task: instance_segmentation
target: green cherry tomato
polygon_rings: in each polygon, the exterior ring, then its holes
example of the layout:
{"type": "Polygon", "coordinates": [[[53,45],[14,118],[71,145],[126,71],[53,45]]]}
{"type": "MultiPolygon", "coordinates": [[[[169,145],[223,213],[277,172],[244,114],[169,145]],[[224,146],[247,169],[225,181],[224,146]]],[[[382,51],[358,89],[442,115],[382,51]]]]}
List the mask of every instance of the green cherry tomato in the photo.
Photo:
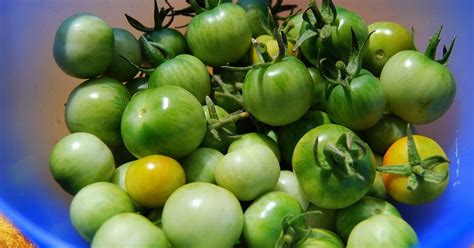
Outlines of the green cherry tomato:
{"type": "Polygon", "coordinates": [[[306,210],[309,206],[309,202],[307,201],[295,175],[292,171],[285,170],[281,170],[280,172],[280,176],[276,185],[273,191],[282,191],[287,193],[294,197],[298,200],[302,208],[302,210],[306,210]]]}
{"type": "Polygon", "coordinates": [[[326,111],[326,89],[329,83],[323,76],[320,71],[320,70],[314,67],[309,67],[308,70],[310,73],[314,86],[314,91],[313,100],[312,104],[311,109],[316,110],[326,111]]]}
{"type": "Polygon", "coordinates": [[[380,81],[367,71],[362,70],[360,74],[349,82],[349,90],[342,85],[338,85],[328,92],[327,103],[326,102],[327,112],[333,122],[347,127],[353,130],[361,130],[366,129],[376,124],[382,117],[385,110],[386,101],[383,89],[380,81]]]}
{"type": "Polygon", "coordinates": [[[388,214],[396,216],[401,218],[399,211],[391,204],[383,200],[371,197],[366,196],[354,204],[344,209],[338,210],[336,220],[336,230],[339,235],[343,240],[347,240],[351,231],[358,223],[375,215],[382,214],[388,214]]]}
{"type": "Polygon", "coordinates": [[[347,243],[347,248],[372,247],[397,248],[406,248],[417,247],[418,243],[418,239],[416,234],[412,227],[407,222],[400,218],[393,215],[380,214],[371,217],[363,221],[356,225],[350,234],[347,243]]]}
{"type": "Polygon", "coordinates": [[[252,37],[257,37],[261,35],[267,34],[265,27],[268,28],[268,7],[270,7],[270,0],[239,0],[237,4],[246,10],[252,33],[252,37]]]}
{"type": "Polygon", "coordinates": [[[361,132],[361,136],[369,145],[374,152],[380,154],[384,154],[389,147],[393,143],[400,138],[406,136],[406,132],[407,122],[403,120],[396,116],[389,114],[385,114],[376,124],[369,128],[361,132]]]}
{"type": "MultiPolygon", "coordinates": [[[[232,141],[229,137],[225,136],[230,134],[218,131],[220,135],[218,140],[212,133],[208,127],[205,137],[200,145],[202,147],[208,147],[216,149],[221,152],[225,153],[232,141]]],[[[214,105],[217,113],[217,117],[220,119],[225,117],[229,115],[227,111],[219,106],[214,105]]],[[[236,135],[236,126],[234,122],[230,122],[222,127],[226,129],[232,133],[236,135]]],[[[204,105],[203,108],[207,121],[210,121],[209,109],[207,105],[204,105]]]]}
{"type": "Polygon", "coordinates": [[[153,89],[148,89],[134,96],[124,111],[121,124],[121,131],[123,140],[126,147],[134,156],[139,157],[155,154],[160,154],[172,157],[178,159],[185,156],[190,153],[199,146],[204,136],[207,129],[207,125],[204,113],[198,100],[189,92],[177,86],[168,85],[164,85],[153,89]]]}
{"type": "Polygon", "coordinates": [[[290,56],[284,58],[282,61],[266,66],[250,70],[246,76],[243,91],[243,97],[245,105],[249,112],[258,120],[266,124],[273,126],[279,126],[286,125],[295,121],[302,117],[311,106],[313,98],[313,82],[309,73],[306,67],[299,59],[290,56]]]}
{"type": "Polygon", "coordinates": [[[185,174],[181,165],[175,160],[169,157],[160,155],[151,155],[139,159],[133,162],[127,170],[125,178],[125,184],[127,191],[133,200],[143,206],[151,208],[163,207],[168,198],[176,189],[185,184],[185,174]]]}
{"type": "Polygon", "coordinates": [[[364,142],[348,128],[334,124],[324,124],[313,129],[306,133],[296,145],[293,155],[293,169],[304,192],[308,200],[315,205],[325,208],[334,209],[338,209],[346,207],[356,202],[360,199],[367,193],[375,178],[375,162],[371,151],[367,144],[364,142]]]}
{"type": "Polygon", "coordinates": [[[92,78],[104,73],[112,62],[114,51],[114,37],[112,29],[103,19],[91,14],[80,13],[69,17],[62,22],[57,31],[54,40],[53,53],[56,63],[63,71],[71,76],[79,78],[92,78]]]}
{"type": "Polygon", "coordinates": [[[58,142],[52,149],[49,160],[50,170],[54,178],[65,191],[74,195],[82,188],[88,185],[96,182],[109,181],[114,173],[115,162],[111,151],[101,140],[92,134],[79,132],[67,135],[58,142]]]}
{"type": "Polygon", "coordinates": [[[299,248],[343,248],[344,244],[340,237],[336,234],[328,230],[317,228],[313,228],[308,236],[298,247],[299,248]]]}
{"type": "Polygon", "coordinates": [[[278,143],[281,151],[282,157],[283,162],[287,165],[291,167],[291,163],[294,149],[297,143],[302,136],[307,132],[315,127],[320,125],[325,124],[331,123],[329,117],[325,112],[317,111],[308,111],[303,117],[292,123],[281,127],[278,130],[278,136],[279,138],[278,143]]]}
{"type": "Polygon", "coordinates": [[[280,173],[280,168],[278,160],[272,151],[266,146],[259,144],[255,144],[226,154],[218,163],[215,169],[215,178],[218,185],[230,191],[241,201],[247,201],[255,199],[258,196],[273,189],[277,184],[280,173]]]}
{"type": "Polygon", "coordinates": [[[169,243],[163,231],[141,215],[134,213],[121,213],[112,217],[101,225],[93,239],[91,245],[92,248],[114,247],[131,247],[162,248],[166,248],[170,247],[169,243]]]}
{"type": "Polygon", "coordinates": [[[111,148],[116,148],[122,144],[120,126],[122,114],[130,99],[130,94],[126,87],[114,79],[106,78],[97,78],[86,81],[75,88],[70,94],[66,103],[65,116],[67,126],[70,132],[87,132],[93,134],[99,138],[111,148]]]}
{"type": "Polygon", "coordinates": [[[164,207],[162,215],[162,223],[163,229],[168,239],[173,247],[194,247],[198,248],[219,247],[231,247],[237,243],[242,231],[244,219],[242,209],[238,200],[232,193],[221,187],[209,183],[201,182],[194,182],[182,186],[171,195],[164,207]]]}
{"type": "Polygon", "coordinates": [[[149,88],[155,88],[164,85],[173,85],[181,87],[185,89],[195,96],[199,100],[201,104],[205,102],[205,97],[210,95],[211,87],[210,77],[206,67],[199,59],[191,55],[186,54],[182,54],[166,61],[157,67],[150,76],[149,81],[148,79],[149,88]]]}
{"type": "Polygon", "coordinates": [[[180,162],[182,164],[186,177],[186,183],[195,182],[203,182],[216,183],[215,176],[215,168],[219,162],[224,156],[221,152],[212,148],[200,147],[195,150],[190,154],[183,158],[180,162]]]}
{"type": "Polygon", "coordinates": [[[369,38],[363,59],[363,67],[372,72],[375,76],[379,76],[383,67],[389,58],[395,54],[403,50],[414,50],[415,47],[412,35],[406,28],[395,22],[376,22],[368,25],[369,33],[373,32],[369,38]]]}
{"type": "Polygon", "coordinates": [[[112,61],[109,67],[104,73],[105,76],[110,77],[122,82],[132,79],[137,73],[137,69],[132,66],[121,57],[122,56],[126,58],[133,63],[138,65],[141,64],[141,59],[142,61],[140,46],[138,41],[133,34],[128,31],[124,29],[118,28],[113,28],[114,40],[114,53],[112,61]]]}
{"type": "Polygon", "coordinates": [[[133,203],[128,194],[117,185],[107,182],[98,182],[89,185],[80,190],[74,197],[71,203],[70,210],[70,217],[72,224],[85,240],[91,241],[99,227],[108,219],[116,214],[135,211],[133,203]]]}
{"type": "Polygon", "coordinates": [[[243,236],[246,244],[249,248],[274,247],[282,231],[282,224],[283,220],[286,216],[291,217],[301,214],[302,210],[298,201],[287,193],[279,191],[272,191],[261,196],[251,203],[244,213],[244,220],[243,236]]]}
{"type": "Polygon", "coordinates": [[[157,30],[150,33],[150,36],[152,41],[160,44],[164,48],[168,50],[173,53],[172,57],[182,54],[186,53],[187,49],[187,45],[186,40],[183,34],[176,30],[171,28],[162,28],[164,29],[157,30]]]}
{"type": "Polygon", "coordinates": [[[230,3],[224,3],[212,9],[201,13],[192,18],[186,33],[186,40],[193,55],[199,58],[206,64],[214,67],[236,62],[246,55],[251,43],[251,30],[246,11],[241,7],[236,4],[230,3]]]}
{"type": "Polygon", "coordinates": [[[129,91],[131,96],[135,95],[138,92],[140,92],[146,89],[148,89],[148,78],[146,77],[137,77],[127,82],[125,85],[129,91]]]}
{"type": "Polygon", "coordinates": [[[279,161],[280,161],[280,151],[276,142],[268,136],[264,134],[252,132],[253,133],[247,133],[242,135],[231,143],[227,151],[229,153],[235,151],[239,149],[248,147],[255,144],[260,144],[270,148],[279,161]]]}
{"type": "Polygon", "coordinates": [[[449,108],[454,100],[456,89],[455,79],[450,71],[446,66],[431,59],[422,53],[415,51],[401,51],[390,58],[382,69],[380,79],[387,102],[389,110],[409,123],[418,124],[425,124],[433,122],[442,116],[449,108]]]}
{"type": "Polygon", "coordinates": [[[333,209],[328,209],[319,207],[313,204],[310,204],[308,208],[307,207],[306,212],[314,211],[318,211],[321,213],[317,214],[312,214],[305,218],[305,222],[304,223],[306,228],[309,229],[314,228],[323,229],[331,231],[335,231],[336,229],[336,222],[337,210],[333,209]]]}

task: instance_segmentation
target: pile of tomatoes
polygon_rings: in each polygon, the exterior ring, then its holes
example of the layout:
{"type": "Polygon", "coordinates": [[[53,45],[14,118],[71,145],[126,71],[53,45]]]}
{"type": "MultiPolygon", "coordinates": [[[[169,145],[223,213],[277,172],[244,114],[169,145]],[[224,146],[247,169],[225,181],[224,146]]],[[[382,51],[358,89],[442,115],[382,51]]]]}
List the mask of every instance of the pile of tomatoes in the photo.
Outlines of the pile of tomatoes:
{"type": "Polygon", "coordinates": [[[296,6],[279,1],[257,0],[224,1],[208,0],[202,1],[190,0],[188,8],[176,10],[167,2],[160,9],[155,0],[154,27],[148,27],[127,14],[130,25],[144,33],[137,39],[126,29],[112,28],[98,16],[82,13],[69,17],[59,26],[54,42],[54,56],[58,66],[68,75],[85,80],[70,93],[65,108],[65,118],[70,134],[61,139],[51,150],[49,170],[63,189],[74,196],[70,209],[71,222],[80,234],[95,247],[387,247],[412,247],[418,244],[417,235],[392,203],[417,205],[432,201],[442,194],[448,183],[449,161],[441,147],[431,138],[415,134],[414,125],[431,123],[441,117],[452,104],[456,91],[455,80],[446,65],[454,43],[443,49],[443,58],[435,59],[441,28],[432,37],[424,54],[415,48],[412,32],[395,22],[378,22],[367,25],[361,16],[328,0],[317,3],[311,0],[304,10],[296,11],[296,6]],[[177,15],[191,16],[184,35],[170,26],[177,15]]]}

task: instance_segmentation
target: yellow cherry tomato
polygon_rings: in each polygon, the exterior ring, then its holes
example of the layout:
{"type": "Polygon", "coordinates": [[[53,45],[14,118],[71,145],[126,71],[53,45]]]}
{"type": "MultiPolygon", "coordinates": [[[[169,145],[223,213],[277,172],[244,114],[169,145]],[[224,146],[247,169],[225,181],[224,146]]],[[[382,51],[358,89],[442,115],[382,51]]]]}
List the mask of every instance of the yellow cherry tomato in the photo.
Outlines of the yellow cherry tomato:
{"type": "MultiPolygon", "coordinates": [[[[277,42],[272,36],[268,35],[262,35],[256,38],[258,43],[266,44],[266,48],[269,55],[274,58],[278,55],[279,51],[278,43],[277,42]]],[[[259,58],[257,53],[254,47],[252,46],[250,50],[250,62],[251,64],[255,64],[259,62],[259,58]]],[[[293,56],[296,54],[293,51],[294,46],[291,42],[287,42],[288,47],[286,51],[286,55],[293,56]]]]}
{"type": "Polygon", "coordinates": [[[185,184],[185,174],[181,165],[175,160],[173,158],[161,155],[150,155],[134,161],[128,168],[125,179],[125,185],[128,192],[131,197],[140,204],[146,207],[154,208],[163,207],[168,198],[176,189],[185,184]]]}
{"type": "MultiPolygon", "coordinates": [[[[437,183],[427,181],[419,177],[418,184],[415,190],[408,189],[409,176],[384,173],[384,182],[387,191],[391,197],[400,202],[413,205],[427,203],[439,197],[444,191],[448,183],[448,177],[441,182],[437,183]]],[[[383,159],[383,166],[396,165],[409,165],[408,148],[407,136],[399,139],[390,146],[386,152],[383,159]]],[[[420,159],[423,160],[433,156],[439,156],[447,158],[445,153],[438,143],[432,139],[421,135],[413,135],[413,139],[415,143],[420,159]]],[[[439,164],[430,171],[440,176],[447,175],[449,167],[449,162],[445,162],[439,164]]]]}

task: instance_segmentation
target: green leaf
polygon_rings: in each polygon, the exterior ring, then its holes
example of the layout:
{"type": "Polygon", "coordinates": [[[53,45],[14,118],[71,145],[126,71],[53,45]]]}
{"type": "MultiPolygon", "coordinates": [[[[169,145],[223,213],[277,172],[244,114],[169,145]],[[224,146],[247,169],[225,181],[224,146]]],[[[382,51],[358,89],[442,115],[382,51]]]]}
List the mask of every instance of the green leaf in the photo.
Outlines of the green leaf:
{"type": "Polygon", "coordinates": [[[322,3],[321,9],[321,13],[325,23],[327,24],[331,24],[335,21],[337,14],[336,8],[332,0],[323,0],[322,3]]]}
{"type": "Polygon", "coordinates": [[[314,140],[312,152],[313,153],[314,161],[316,165],[324,170],[331,170],[331,166],[325,161],[321,162],[319,156],[318,151],[319,141],[319,137],[316,137],[315,142],[314,140]]]}
{"type": "Polygon", "coordinates": [[[437,62],[442,64],[446,64],[450,56],[455,43],[457,37],[455,36],[452,41],[448,50],[446,47],[447,46],[444,46],[443,53],[443,58],[439,60],[437,60],[437,62]]]}
{"type": "Polygon", "coordinates": [[[403,175],[407,176],[411,174],[413,174],[412,171],[412,167],[409,165],[389,165],[385,166],[380,166],[376,168],[377,171],[382,173],[386,173],[399,175],[403,175]]]}
{"type": "Polygon", "coordinates": [[[440,41],[440,35],[442,31],[443,27],[444,26],[440,26],[440,27],[435,33],[435,34],[430,37],[428,46],[427,47],[425,51],[425,55],[429,58],[433,60],[435,60],[436,55],[436,51],[440,41]]]}
{"type": "Polygon", "coordinates": [[[134,18],[130,16],[127,14],[125,14],[125,16],[129,24],[136,29],[143,32],[152,32],[156,30],[154,28],[150,28],[145,26],[140,22],[134,18]]]}
{"type": "Polygon", "coordinates": [[[308,29],[299,37],[294,47],[293,51],[296,51],[301,45],[302,44],[308,40],[314,37],[318,36],[318,32],[317,32],[312,29],[308,29]]]}
{"type": "Polygon", "coordinates": [[[416,174],[413,173],[408,176],[408,184],[407,189],[411,191],[413,191],[417,189],[419,184],[418,182],[418,178],[417,178],[416,174]]]}
{"type": "Polygon", "coordinates": [[[407,144],[408,156],[409,164],[412,166],[417,165],[421,163],[421,159],[417,150],[415,142],[413,136],[411,128],[409,122],[407,125],[407,144]]]}
{"type": "Polygon", "coordinates": [[[445,163],[449,163],[450,161],[446,158],[443,156],[436,155],[423,159],[421,162],[421,166],[426,169],[429,170],[433,169],[439,165],[445,163]]]}
{"type": "Polygon", "coordinates": [[[432,171],[428,170],[426,170],[422,178],[426,181],[429,182],[437,184],[441,183],[447,180],[448,176],[448,171],[443,175],[441,175],[432,171]]]}

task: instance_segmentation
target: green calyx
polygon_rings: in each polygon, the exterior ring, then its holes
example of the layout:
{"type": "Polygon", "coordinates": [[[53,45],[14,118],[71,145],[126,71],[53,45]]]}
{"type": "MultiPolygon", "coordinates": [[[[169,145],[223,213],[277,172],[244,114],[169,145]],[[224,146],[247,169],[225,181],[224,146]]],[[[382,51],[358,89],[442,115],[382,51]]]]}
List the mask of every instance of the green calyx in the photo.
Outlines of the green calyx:
{"type": "Polygon", "coordinates": [[[313,148],[314,160],[317,166],[325,170],[332,170],[341,175],[347,177],[358,175],[354,168],[354,164],[364,158],[367,152],[367,145],[363,142],[354,138],[353,134],[347,133],[343,133],[335,143],[331,142],[327,142],[322,149],[324,156],[319,156],[319,136],[315,141],[313,148]]]}
{"type": "Polygon", "coordinates": [[[311,230],[305,228],[304,222],[307,218],[311,218],[311,216],[323,214],[321,213],[323,212],[315,210],[316,211],[311,211],[305,212],[296,216],[290,215],[285,216],[282,221],[282,230],[278,239],[275,245],[275,248],[287,248],[298,247],[311,235],[311,230]]]}
{"type": "Polygon", "coordinates": [[[437,155],[422,159],[418,153],[411,129],[409,123],[407,126],[407,144],[408,160],[408,164],[397,165],[393,165],[377,167],[377,171],[384,173],[388,173],[393,174],[407,176],[408,178],[408,182],[407,189],[411,191],[416,190],[421,180],[437,184],[445,181],[448,177],[448,173],[441,175],[433,170],[438,166],[444,163],[449,163],[448,159],[442,156],[437,155]]]}
{"type": "Polygon", "coordinates": [[[148,33],[166,28],[170,26],[174,20],[175,13],[174,12],[174,8],[169,4],[168,0],[165,0],[166,5],[167,3],[168,8],[159,8],[156,0],[154,2],[154,27],[147,27],[137,20],[127,14],[125,14],[127,20],[131,26],[140,31],[148,33]],[[172,16],[166,24],[164,24],[164,21],[167,16],[172,16]]]}
{"type": "Polygon", "coordinates": [[[351,50],[349,58],[347,62],[340,60],[335,63],[334,66],[330,65],[325,65],[324,63],[327,59],[318,59],[318,66],[321,70],[322,75],[332,84],[332,87],[339,85],[345,86],[345,89],[350,90],[350,83],[352,79],[358,76],[362,68],[363,49],[373,32],[370,33],[366,39],[363,44],[359,45],[357,40],[356,35],[352,27],[351,26],[351,31],[352,43],[351,50]]]}
{"type": "Polygon", "coordinates": [[[249,113],[241,110],[237,111],[226,116],[222,118],[219,118],[214,104],[210,97],[206,95],[206,103],[209,112],[208,129],[216,140],[220,140],[223,138],[228,138],[232,139],[237,138],[236,134],[225,127],[227,124],[236,122],[237,121],[249,117],[249,113]]]}
{"type": "Polygon", "coordinates": [[[456,40],[456,35],[452,40],[450,45],[448,49],[445,44],[443,47],[443,56],[440,60],[436,60],[436,51],[439,44],[441,40],[440,37],[442,30],[443,26],[439,26],[441,27],[436,31],[434,35],[430,37],[428,46],[427,47],[424,54],[430,59],[442,64],[446,64],[450,56],[456,40]]]}
{"type": "Polygon", "coordinates": [[[303,20],[311,25],[311,27],[303,33],[296,43],[294,48],[295,52],[299,47],[303,43],[309,39],[316,37],[323,40],[329,38],[332,32],[332,26],[336,19],[337,13],[336,8],[332,0],[323,0],[322,2],[321,9],[319,9],[315,1],[316,0],[311,0],[308,8],[304,11],[303,16],[303,20]]]}

